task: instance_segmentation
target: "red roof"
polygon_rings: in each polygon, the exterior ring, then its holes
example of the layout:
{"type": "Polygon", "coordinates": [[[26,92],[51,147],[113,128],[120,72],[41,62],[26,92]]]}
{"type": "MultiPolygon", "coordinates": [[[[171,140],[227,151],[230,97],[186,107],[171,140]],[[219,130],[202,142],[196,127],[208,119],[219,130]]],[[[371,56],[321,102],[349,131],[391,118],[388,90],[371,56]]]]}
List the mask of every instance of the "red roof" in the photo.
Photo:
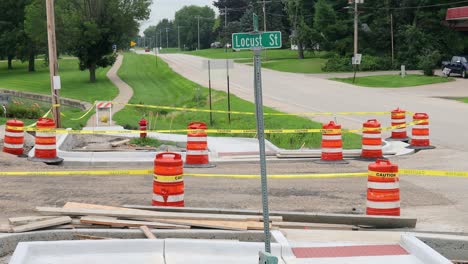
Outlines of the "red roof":
{"type": "Polygon", "coordinates": [[[446,20],[468,20],[468,6],[464,6],[466,7],[450,8],[447,11],[446,17],[446,20]]]}

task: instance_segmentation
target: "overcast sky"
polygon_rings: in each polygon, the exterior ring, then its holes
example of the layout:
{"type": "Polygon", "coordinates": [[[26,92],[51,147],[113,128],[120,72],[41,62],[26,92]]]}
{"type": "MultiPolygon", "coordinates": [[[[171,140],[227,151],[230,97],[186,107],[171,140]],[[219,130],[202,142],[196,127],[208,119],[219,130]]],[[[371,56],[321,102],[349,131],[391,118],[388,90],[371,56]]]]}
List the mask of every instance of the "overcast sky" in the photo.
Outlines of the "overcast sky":
{"type": "Polygon", "coordinates": [[[142,23],[140,28],[140,32],[143,32],[147,27],[151,25],[155,25],[161,20],[165,18],[170,19],[174,19],[175,13],[177,11],[183,7],[187,5],[192,5],[205,6],[207,5],[211,7],[217,12],[217,11],[212,4],[214,0],[153,0],[153,3],[151,7],[151,14],[149,20],[142,23]]]}

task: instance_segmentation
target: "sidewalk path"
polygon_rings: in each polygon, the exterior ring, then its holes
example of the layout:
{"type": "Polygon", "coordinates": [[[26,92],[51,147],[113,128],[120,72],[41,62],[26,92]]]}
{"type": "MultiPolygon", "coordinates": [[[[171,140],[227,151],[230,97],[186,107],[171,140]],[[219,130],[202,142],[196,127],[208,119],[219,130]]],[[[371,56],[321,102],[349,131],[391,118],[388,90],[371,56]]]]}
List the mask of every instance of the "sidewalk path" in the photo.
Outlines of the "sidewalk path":
{"type": "MultiPolygon", "coordinates": [[[[112,67],[108,72],[106,76],[119,90],[119,93],[117,97],[113,99],[113,102],[116,102],[120,104],[113,105],[113,115],[114,115],[125,107],[124,103],[125,104],[129,102],[133,95],[133,89],[118,76],[117,73],[121,66],[123,62],[123,55],[119,55],[116,60],[116,61],[112,67]]],[[[92,127],[96,126],[96,114],[93,114],[88,121],[86,127],[92,127]]],[[[112,125],[116,125],[114,121],[112,125]]]]}

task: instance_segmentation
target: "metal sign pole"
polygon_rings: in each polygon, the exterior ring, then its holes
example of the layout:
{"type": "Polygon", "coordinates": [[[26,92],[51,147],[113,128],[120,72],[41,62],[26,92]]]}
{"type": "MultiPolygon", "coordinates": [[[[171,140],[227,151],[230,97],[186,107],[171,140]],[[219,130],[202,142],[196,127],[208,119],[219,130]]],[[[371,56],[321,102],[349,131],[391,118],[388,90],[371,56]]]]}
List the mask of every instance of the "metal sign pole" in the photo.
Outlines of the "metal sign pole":
{"type": "Polygon", "coordinates": [[[227,91],[228,109],[228,117],[229,125],[231,122],[231,108],[230,91],[230,85],[229,68],[229,62],[226,58],[226,68],[227,86],[227,91]]]}
{"type": "Polygon", "coordinates": [[[212,96],[211,79],[211,63],[209,59],[208,61],[208,65],[209,89],[209,98],[210,116],[210,123],[211,127],[213,125],[212,110],[212,96]]]}
{"type": "Polygon", "coordinates": [[[264,223],[265,243],[265,251],[271,254],[271,238],[269,222],[268,188],[267,187],[266,159],[265,148],[264,122],[263,109],[262,91],[261,68],[261,54],[262,50],[261,47],[253,48],[254,54],[254,84],[255,98],[256,110],[257,126],[257,130],[259,145],[260,156],[261,178],[262,196],[263,218],[264,223]]]}

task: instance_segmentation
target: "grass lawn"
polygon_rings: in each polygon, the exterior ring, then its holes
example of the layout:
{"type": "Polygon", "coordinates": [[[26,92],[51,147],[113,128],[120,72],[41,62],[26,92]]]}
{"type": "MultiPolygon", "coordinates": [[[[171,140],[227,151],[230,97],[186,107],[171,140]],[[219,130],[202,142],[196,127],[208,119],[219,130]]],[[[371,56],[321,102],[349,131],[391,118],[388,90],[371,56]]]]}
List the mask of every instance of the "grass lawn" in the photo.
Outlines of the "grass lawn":
{"type": "MultiPolygon", "coordinates": [[[[78,67],[78,59],[61,59],[59,62],[59,68],[62,84],[62,88],[59,94],[64,97],[85,101],[92,102],[96,100],[112,100],[118,93],[117,88],[107,79],[106,74],[109,68],[103,69],[98,69],[96,74],[97,76],[97,83],[89,83],[89,75],[88,71],[80,71],[78,67]]],[[[0,88],[22,91],[32,92],[42,94],[50,94],[50,87],[49,68],[40,60],[36,60],[36,72],[30,73],[27,70],[27,63],[22,63],[16,60],[13,65],[14,70],[7,70],[7,62],[0,62],[0,88]]]]}
{"type": "Polygon", "coordinates": [[[468,103],[468,97],[464,97],[466,98],[460,98],[459,101],[466,103],[468,103]]]}
{"type": "MultiPolygon", "coordinates": [[[[118,89],[107,79],[106,74],[109,68],[101,69],[97,69],[97,83],[89,83],[89,75],[88,71],[80,71],[78,68],[78,60],[71,58],[59,60],[60,74],[61,75],[62,87],[59,94],[63,97],[86,101],[91,103],[97,100],[112,100],[118,93],[118,89]]],[[[27,72],[27,63],[22,63],[16,60],[13,65],[14,70],[7,70],[7,62],[0,62],[0,88],[44,94],[50,95],[50,89],[49,68],[40,60],[36,60],[36,72],[31,73],[27,72]]],[[[82,115],[83,111],[77,108],[66,107],[62,107],[62,126],[78,129],[85,125],[87,120],[92,115],[89,115],[81,120],[75,121],[70,119],[76,118],[82,115]]],[[[50,104],[38,101],[44,110],[44,114],[50,108],[50,104]]]]}
{"type": "MultiPolygon", "coordinates": [[[[425,85],[439,83],[449,82],[454,80],[453,78],[449,78],[436,76],[412,75],[408,75],[404,78],[402,78],[398,75],[380,75],[376,76],[357,77],[354,85],[369,87],[394,88],[407,87],[425,85]]],[[[333,78],[330,80],[333,80],[352,84],[354,78],[350,77],[351,78],[333,78]]]]}
{"type": "MultiPolygon", "coordinates": [[[[124,58],[124,62],[118,74],[126,82],[135,90],[131,103],[154,105],[186,107],[204,109],[209,109],[208,102],[208,89],[186,79],[171,70],[166,63],[160,61],[158,68],[155,67],[154,58],[150,55],[140,55],[127,53],[124,58]]],[[[119,124],[134,129],[138,128],[138,121],[144,116],[148,119],[153,115],[151,129],[185,129],[191,121],[203,121],[209,125],[209,113],[171,111],[145,108],[127,107],[113,117],[119,124]]],[[[286,148],[315,147],[321,146],[321,134],[314,134],[270,134],[266,137],[279,147],[286,148]]],[[[267,129],[296,128],[321,128],[321,124],[302,117],[290,116],[265,116],[265,125],[267,129]]],[[[230,129],[255,129],[255,117],[244,115],[232,115],[232,120],[230,125],[226,114],[213,113],[214,124],[209,128],[230,129]]],[[[254,104],[241,99],[235,96],[231,96],[231,107],[233,111],[254,112],[254,104]]],[[[220,110],[227,110],[227,97],[226,93],[212,90],[213,109],[220,110]]],[[[345,148],[360,148],[360,135],[345,134],[344,139],[345,148]]],[[[236,134],[235,136],[253,137],[253,134],[240,135],[236,134]]],[[[269,108],[265,108],[265,112],[278,112],[269,108]]]]}
{"type": "Polygon", "coordinates": [[[272,60],[262,62],[262,67],[270,69],[284,72],[301,73],[322,73],[322,66],[326,63],[326,59],[316,58],[308,58],[302,60],[294,59],[272,60]]]}

